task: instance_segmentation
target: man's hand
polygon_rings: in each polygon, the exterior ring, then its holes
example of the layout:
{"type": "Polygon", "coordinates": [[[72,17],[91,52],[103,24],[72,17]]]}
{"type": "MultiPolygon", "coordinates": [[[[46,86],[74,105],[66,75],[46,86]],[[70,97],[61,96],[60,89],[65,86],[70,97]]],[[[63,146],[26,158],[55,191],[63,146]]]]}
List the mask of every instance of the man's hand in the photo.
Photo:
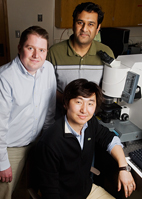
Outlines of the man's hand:
{"type": "Polygon", "coordinates": [[[130,172],[126,171],[119,171],[118,182],[118,191],[122,190],[121,189],[121,184],[122,184],[124,188],[125,196],[126,198],[129,197],[136,188],[136,185],[132,176],[130,172]]]}
{"type": "Polygon", "coordinates": [[[0,171],[0,181],[5,182],[11,182],[12,180],[12,170],[10,166],[9,168],[3,171],[0,171]]]}

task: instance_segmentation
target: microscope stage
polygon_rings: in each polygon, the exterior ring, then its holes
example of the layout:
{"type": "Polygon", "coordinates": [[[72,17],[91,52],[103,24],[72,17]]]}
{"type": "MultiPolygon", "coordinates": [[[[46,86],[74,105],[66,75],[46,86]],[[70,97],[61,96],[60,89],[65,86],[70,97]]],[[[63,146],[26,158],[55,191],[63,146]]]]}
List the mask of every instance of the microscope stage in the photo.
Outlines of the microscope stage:
{"type": "Polygon", "coordinates": [[[115,119],[117,120],[111,120],[111,122],[109,123],[105,123],[100,120],[98,120],[100,124],[101,124],[106,127],[109,128],[110,131],[112,131],[120,138],[121,142],[125,142],[137,140],[142,139],[142,130],[139,128],[134,124],[128,120],[129,121],[122,121],[115,119]]]}

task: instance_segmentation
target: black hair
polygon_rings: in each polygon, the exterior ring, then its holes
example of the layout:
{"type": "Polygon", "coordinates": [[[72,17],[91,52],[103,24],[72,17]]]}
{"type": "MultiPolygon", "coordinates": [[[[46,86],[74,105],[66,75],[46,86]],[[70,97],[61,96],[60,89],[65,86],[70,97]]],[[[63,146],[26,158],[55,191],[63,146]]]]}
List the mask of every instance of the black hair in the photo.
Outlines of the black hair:
{"type": "Polygon", "coordinates": [[[74,80],[68,84],[65,88],[64,92],[63,93],[63,103],[64,107],[68,107],[69,103],[70,100],[78,97],[79,96],[85,97],[85,98],[89,97],[93,94],[95,93],[96,97],[96,111],[97,111],[101,104],[103,100],[103,97],[101,89],[96,83],[89,81],[85,79],[78,79],[74,80]]]}
{"type": "Polygon", "coordinates": [[[78,4],[75,9],[72,16],[73,16],[73,24],[74,26],[77,15],[83,11],[85,11],[91,13],[92,11],[96,13],[98,13],[98,22],[97,27],[102,23],[104,16],[104,12],[102,12],[101,7],[98,5],[94,3],[90,2],[86,2],[84,3],[78,4]]]}

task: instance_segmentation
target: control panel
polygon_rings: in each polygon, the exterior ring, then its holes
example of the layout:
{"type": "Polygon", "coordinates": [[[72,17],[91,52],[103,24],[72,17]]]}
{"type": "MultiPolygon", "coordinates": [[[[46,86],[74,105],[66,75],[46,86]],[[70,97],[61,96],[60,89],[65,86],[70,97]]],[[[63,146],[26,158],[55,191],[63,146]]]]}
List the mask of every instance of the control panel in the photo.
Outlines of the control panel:
{"type": "Polygon", "coordinates": [[[133,103],[133,102],[135,95],[136,90],[139,78],[139,75],[133,72],[129,71],[128,71],[125,83],[124,89],[122,93],[121,99],[125,101],[125,102],[130,104],[133,103]]]}

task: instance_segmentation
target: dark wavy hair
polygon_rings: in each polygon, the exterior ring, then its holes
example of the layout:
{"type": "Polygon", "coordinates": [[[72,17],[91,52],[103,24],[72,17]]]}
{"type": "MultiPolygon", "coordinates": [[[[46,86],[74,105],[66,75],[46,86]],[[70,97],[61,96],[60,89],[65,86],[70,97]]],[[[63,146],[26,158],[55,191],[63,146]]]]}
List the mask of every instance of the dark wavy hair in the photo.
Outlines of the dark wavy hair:
{"type": "Polygon", "coordinates": [[[90,14],[93,10],[95,13],[98,13],[98,22],[97,27],[102,23],[104,16],[104,12],[102,12],[101,7],[98,5],[94,3],[90,2],[86,2],[84,3],[78,4],[75,9],[72,16],[73,16],[73,24],[74,26],[77,15],[81,13],[83,11],[90,12],[90,14]]]}
{"type": "MultiPolygon", "coordinates": [[[[85,98],[89,97],[93,94],[95,93],[96,97],[96,111],[95,111],[96,113],[99,108],[103,100],[103,95],[101,89],[96,83],[89,81],[85,79],[77,79],[71,82],[66,86],[64,91],[63,94],[63,105],[66,107],[68,107],[69,103],[70,100],[74,98],[77,98],[79,96],[85,97],[85,98]]],[[[66,110],[65,111],[66,113],[66,110]]]]}

